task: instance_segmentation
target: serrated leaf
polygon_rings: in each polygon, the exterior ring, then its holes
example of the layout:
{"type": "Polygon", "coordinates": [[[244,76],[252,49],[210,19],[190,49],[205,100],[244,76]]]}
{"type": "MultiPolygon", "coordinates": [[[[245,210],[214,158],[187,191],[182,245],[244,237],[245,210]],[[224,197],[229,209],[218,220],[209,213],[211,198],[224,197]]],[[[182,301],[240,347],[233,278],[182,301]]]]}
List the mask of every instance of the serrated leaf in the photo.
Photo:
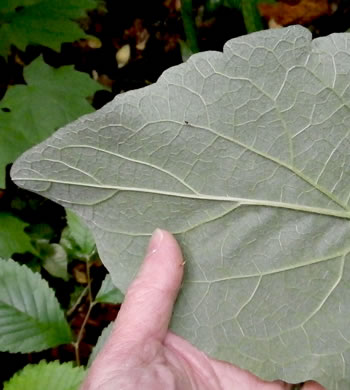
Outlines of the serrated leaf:
{"type": "Polygon", "coordinates": [[[112,331],[115,322],[111,322],[108,326],[104,328],[102,332],[97,341],[96,345],[93,349],[89,358],[87,366],[89,368],[97,356],[98,354],[102,349],[110,335],[112,331]]]}
{"type": "Polygon", "coordinates": [[[0,55],[7,57],[10,52],[11,44],[24,51],[29,44],[40,45],[48,47],[59,52],[62,43],[75,41],[87,37],[86,33],[82,30],[77,22],[73,20],[86,16],[86,11],[96,7],[96,0],[66,0],[62,2],[55,0],[35,0],[31,1],[13,0],[0,5],[0,36],[2,37],[0,45],[0,55]]]}
{"type": "Polygon", "coordinates": [[[107,274],[105,278],[102,283],[101,287],[96,296],[95,300],[96,302],[105,303],[119,304],[123,302],[124,296],[122,292],[115,286],[111,278],[110,274],[107,274]]]}
{"type": "Polygon", "coordinates": [[[115,284],[124,292],[138,269],[152,231],[157,227],[171,230],[181,243],[186,261],[186,273],[171,325],[175,331],[214,357],[232,362],[266,379],[280,378],[292,383],[314,378],[329,389],[350,387],[350,276],[349,270],[350,232],[350,134],[348,126],[350,119],[350,38],[348,34],[337,34],[313,40],[309,31],[299,26],[284,29],[268,30],[234,39],[226,43],[224,53],[212,52],[196,54],[186,63],[167,70],[154,85],[120,95],[100,110],[62,129],[53,137],[24,154],[12,168],[12,176],[17,184],[48,197],[75,211],[92,227],[100,256],[109,270],[115,284]]]}
{"type": "Polygon", "coordinates": [[[95,241],[93,237],[91,232],[84,221],[81,218],[71,211],[67,209],[66,211],[68,228],[69,230],[64,233],[64,238],[71,242],[70,248],[71,251],[76,252],[79,257],[84,256],[86,257],[91,256],[95,249],[95,241]]]}
{"type": "Polygon", "coordinates": [[[24,68],[24,79],[28,85],[17,85],[10,87],[0,104],[0,187],[4,188],[5,168],[6,164],[13,162],[18,156],[28,148],[49,136],[58,128],[82,115],[93,111],[92,107],[86,99],[103,87],[90,78],[87,74],[74,70],[72,66],[64,66],[57,69],[51,67],[44,62],[42,57],[38,57],[31,64],[24,68]],[[11,112],[2,112],[1,109],[9,109],[11,112]]]}
{"type": "Polygon", "coordinates": [[[0,257],[7,258],[11,257],[15,253],[20,253],[29,252],[36,253],[35,249],[32,245],[29,236],[24,232],[24,228],[29,225],[9,213],[4,212],[0,212],[0,257]]]}
{"type": "Polygon", "coordinates": [[[47,390],[51,389],[60,390],[78,390],[85,376],[85,371],[83,367],[73,367],[72,363],[59,363],[58,361],[50,362],[41,361],[39,364],[26,366],[12,377],[9,381],[4,384],[4,390],[47,390]]]}
{"type": "Polygon", "coordinates": [[[48,285],[46,281],[42,279],[40,275],[31,271],[30,269],[23,265],[21,266],[12,260],[7,260],[0,259],[0,350],[14,353],[19,352],[26,353],[39,351],[72,341],[71,331],[52,289],[48,285]]]}

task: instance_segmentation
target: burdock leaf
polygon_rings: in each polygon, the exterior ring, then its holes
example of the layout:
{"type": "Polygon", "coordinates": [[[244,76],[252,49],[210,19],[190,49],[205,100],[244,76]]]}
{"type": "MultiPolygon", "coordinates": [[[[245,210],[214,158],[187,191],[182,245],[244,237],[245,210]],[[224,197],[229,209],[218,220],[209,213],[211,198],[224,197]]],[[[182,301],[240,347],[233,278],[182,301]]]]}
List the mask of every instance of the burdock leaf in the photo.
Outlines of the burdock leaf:
{"type": "Polygon", "coordinates": [[[330,389],[350,387],[350,129],[350,35],[338,34],[313,40],[309,31],[299,26],[265,31],[227,41],[223,52],[207,52],[196,54],[186,63],[167,70],[154,85],[120,95],[102,109],[63,128],[46,141],[24,154],[13,167],[12,176],[17,184],[55,200],[79,214],[93,230],[100,256],[109,270],[116,286],[125,291],[138,269],[152,231],[157,227],[173,231],[183,248],[186,264],[185,278],[172,321],[172,329],[214,357],[230,361],[267,379],[280,378],[292,383],[314,378],[330,389]]]}

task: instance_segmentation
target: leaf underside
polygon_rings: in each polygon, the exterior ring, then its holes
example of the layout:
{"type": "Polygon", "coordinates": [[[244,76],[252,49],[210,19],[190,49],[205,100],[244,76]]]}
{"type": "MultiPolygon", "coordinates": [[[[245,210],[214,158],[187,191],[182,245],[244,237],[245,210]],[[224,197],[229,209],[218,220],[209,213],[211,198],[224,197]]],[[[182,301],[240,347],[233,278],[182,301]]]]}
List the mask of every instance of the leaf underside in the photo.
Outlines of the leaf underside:
{"type": "Polygon", "coordinates": [[[186,261],[185,278],[172,321],[172,329],[214,357],[230,361],[267,379],[280,378],[292,383],[314,378],[328,388],[348,388],[350,384],[350,269],[349,259],[350,237],[350,155],[349,151],[350,95],[350,39],[348,34],[336,34],[312,41],[310,32],[299,26],[265,31],[227,41],[223,52],[207,52],[196,54],[186,63],[167,70],[154,85],[120,95],[96,113],[84,117],[60,130],[46,141],[24,154],[14,165],[11,175],[16,183],[71,208],[84,219],[93,230],[99,252],[116,285],[124,291],[137,271],[150,235],[157,226],[174,232],[182,247],[186,261]]]}

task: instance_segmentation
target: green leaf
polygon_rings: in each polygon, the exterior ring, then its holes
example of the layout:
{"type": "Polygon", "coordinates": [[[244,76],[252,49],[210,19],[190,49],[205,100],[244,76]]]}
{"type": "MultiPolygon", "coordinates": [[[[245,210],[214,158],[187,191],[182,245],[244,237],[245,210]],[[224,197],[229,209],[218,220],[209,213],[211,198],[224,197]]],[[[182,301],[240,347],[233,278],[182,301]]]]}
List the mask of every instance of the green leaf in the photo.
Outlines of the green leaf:
{"type": "Polygon", "coordinates": [[[4,386],[4,390],[42,390],[46,389],[63,390],[78,390],[85,376],[85,371],[83,367],[73,367],[72,363],[59,363],[58,361],[50,362],[41,361],[39,364],[26,366],[12,377],[4,386]]]}
{"type": "Polygon", "coordinates": [[[29,44],[46,46],[54,50],[59,51],[61,47],[62,43],[75,41],[87,37],[87,35],[73,19],[85,17],[88,9],[96,8],[96,0],[66,0],[62,2],[55,0],[12,0],[0,5],[0,35],[2,38],[0,44],[0,55],[7,57],[10,52],[11,44],[24,51],[29,44]]]}
{"type": "Polygon", "coordinates": [[[123,302],[124,296],[122,292],[114,285],[112,280],[110,274],[107,274],[102,284],[100,289],[97,294],[95,300],[96,302],[105,303],[119,304],[123,302]]]}
{"type": "Polygon", "coordinates": [[[26,353],[31,352],[35,352],[67,343],[72,341],[71,331],[52,289],[48,285],[46,281],[42,279],[38,273],[33,273],[30,269],[23,265],[21,266],[12,260],[7,260],[0,259],[0,350],[14,353],[19,352],[26,353]]]}
{"type": "MultiPolygon", "coordinates": [[[[16,126],[16,119],[14,115],[0,111],[0,188],[5,188],[5,169],[7,164],[14,161],[21,153],[34,144],[40,140],[30,141],[29,137],[26,139],[26,131],[23,129],[18,129],[16,126]]],[[[47,132],[48,137],[51,133],[47,132]]]]}
{"type": "Polygon", "coordinates": [[[17,85],[10,87],[0,104],[0,188],[4,187],[5,169],[6,164],[13,162],[18,156],[28,148],[49,136],[58,128],[86,113],[92,112],[93,108],[85,98],[91,96],[98,90],[104,88],[86,74],[74,70],[72,66],[66,66],[56,69],[51,67],[44,62],[41,56],[39,57],[24,69],[24,79],[28,85],[17,85]],[[11,112],[2,112],[1,109],[9,109],[11,112]]]}
{"type": "Polygon", "coordinates": [[[104,328],[102,332],[97,341],[96,345],[93,349],[88,362],[87,367],[89,368],[97,356],[98,354],[102,349],[110,335],[112,331],[115,322],[111,322],[108,326],[104,328]]]}
{"type": "Polygon", "coordinates": [[[51,225],[44,223],[37,223],[35,224],[31,224],[26,230],[32,241],[36,242],[41,241],[49,242],[55,238],[55,231],[51,225]]]}
{"type": "Polygon", "coordinates": [[[67,271],[68,261],[67,254],[65,250],[61,245],[54,243],[46,243],[41,245],[42,252],[40,257],[43,259],[43,266],[52,276],[56,277],[61,278],[66,281],[69,279],[68,270],[67,271]]]}
{"type": "Polygon", "coordinates": [[[30,238],[24,231],[24,229],[28,224],[8,213],[0,212],[0,257],[7,258],[11,257],[15,253],[21,253],[28,252],[37,253],[31,243],[30,238]]]}
{"type": "Polygon", "coordinates": [[[94,239],[89,229],[84,221],[74,213],[68,209],[66,210],[67,218],[68,230],[66,229],[63,233],[63,244],[70,252],[78,257],[89,257],[94,252],[96,248],[94,239]]]}
{"type": "Polygon", "coordinates": [[[342,33],[313,40],[308,30],[299,26],[284,29],[263,31],[234,39],[226,43],[224,53],[206,52],[193,55],[188,62],[167,70],[156,84],[120,95],[100,110],[62,129],[53,137],[24,154],[12,168],[12,177],[18,185],[39,193],[73,209],[92,227],[100,256],[110,272],[114,283],[124,292],[140,266],[149,239],[156,226],[174,232],[183,249],[186,262],[186,273],[171,325],[174,331],[214,357],[232,362],[266,379],[278,378],[297,383],[313,378],[332,390],[344,383],[350,387],[350,161],[350,52],[350,35],[342,33]]]}
{"type": "Polygon", "coordinates": [[[41,2],[43,0],[2,0],[0,4],[0,13],[2,18],[8,14],[16,10],[16,8],[30,6],[41,2]]]}

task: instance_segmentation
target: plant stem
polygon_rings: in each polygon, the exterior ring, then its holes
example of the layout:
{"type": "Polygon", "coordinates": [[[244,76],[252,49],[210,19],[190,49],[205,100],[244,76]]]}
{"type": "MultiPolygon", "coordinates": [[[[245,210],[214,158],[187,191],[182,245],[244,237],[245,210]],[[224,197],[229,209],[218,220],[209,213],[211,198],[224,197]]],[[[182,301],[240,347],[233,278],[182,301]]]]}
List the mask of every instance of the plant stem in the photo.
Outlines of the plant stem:
{"type": "Polygon", "coordinates": [[[181,0],[181,14],[183,22],[184,29],[188,45],[192,53],[196,53],[199,52],[198,42],[197,37],[197,31],[193,17],[193,11],[192,0],[181,0]]]}
{"type": "Polygon", "coordinates": [[[74,304],[67,312],[67,317],[69,317],[76,309],[79,305],[82,299],[88,291],[90,287],[86,286],[74,304]]]}
{"type": "Polygon", "coordinates": [[[263,30],[264,26],[259,12],[258,7],[259,0],[242,0],[241,5],[242,9],[242,13],[244,20],[245,25],[248,33],[263,30]]]}
{"type": "Polygon", "coordinates": [[[86,259],[86,271],[88,284],[87,285],[88,292],[89,306],[86,314],[78,334],[77,339],[73,344],[75,349],[75,353],[76,361],[77,365],[80,366],[80,356],[79,351],[80,343],[83,337],[84,330],[91,313],[91,311],[95,303],[93,300],[91,286],[90,268],[89,259],[86,259]]]}

